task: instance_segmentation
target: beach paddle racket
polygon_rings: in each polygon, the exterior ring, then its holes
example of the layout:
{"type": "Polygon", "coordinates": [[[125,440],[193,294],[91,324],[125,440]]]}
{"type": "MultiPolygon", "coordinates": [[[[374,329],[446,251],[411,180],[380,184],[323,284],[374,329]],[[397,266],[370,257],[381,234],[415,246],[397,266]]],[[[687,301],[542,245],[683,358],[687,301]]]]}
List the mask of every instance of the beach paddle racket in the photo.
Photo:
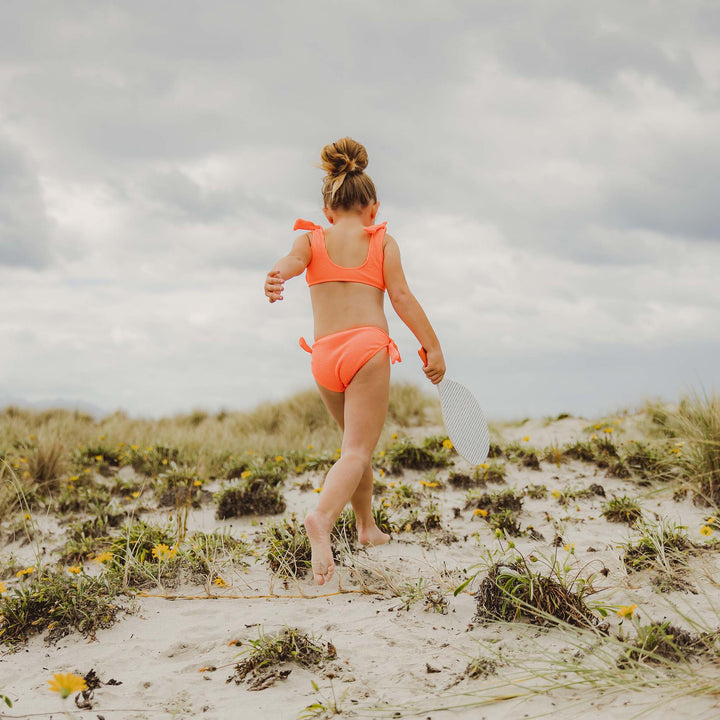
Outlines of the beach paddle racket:
{"type": "MultiPolygon", "coordinates": [[[[490,439],[488,425],[482,410],[476,399],[467,387],[453,380],[444,377],[436,386],[438,389],[443,419],[450,439],[459,455],[472,465],[478,465],[484,462],[488,456],[490,439]]],[[[424,366],[427,365],[427,353],[423,347],[418,352],[424,366]]]]}

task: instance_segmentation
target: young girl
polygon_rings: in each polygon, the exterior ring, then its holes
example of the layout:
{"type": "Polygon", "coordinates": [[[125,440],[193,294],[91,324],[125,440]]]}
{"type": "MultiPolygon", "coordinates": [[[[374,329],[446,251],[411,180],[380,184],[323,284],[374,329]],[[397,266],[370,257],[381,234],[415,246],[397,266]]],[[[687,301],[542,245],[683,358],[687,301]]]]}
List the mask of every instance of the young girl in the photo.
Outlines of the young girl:
{"type": "Polygon", "coordinates": [[[386,288],[393,307],[427,352],[426,376],[435,384],[442,379],[446,368],[440,344],[424,312],[410,290],[404,276],[397,241],[385,232],[386,223],[374,224],[379,206],[374,185],[364,170],[369,162],[364,146],[347,137],[325,146],[321,153],[322,167],[327,173],[323,183],[324,213],[331,227],[325,229],[305,220],[297,220],[294,228],[310,231],[296,239],[289,254],[278,261],[267,275],[264,289],[270,303],[281,300],[285,281],[306,271],[314,315],[314,342],[312,349],[302,337],[299,345],[312,354],[311,368],[323,401],[343,432],[341,455],[326,477],[317,509],[306,516],[305,526],[312,548],[312,570],[318,586],[328,582],[335,571],[329,533],[348,500],[355,511],[359,542],[368,545],[381,545],[390,539],[375,523],[371,509],[373,476],[371,460],[387,414],[391,362],[400,362],[399,350],[387,333],[388,328],[382,305],[386,288]]]}

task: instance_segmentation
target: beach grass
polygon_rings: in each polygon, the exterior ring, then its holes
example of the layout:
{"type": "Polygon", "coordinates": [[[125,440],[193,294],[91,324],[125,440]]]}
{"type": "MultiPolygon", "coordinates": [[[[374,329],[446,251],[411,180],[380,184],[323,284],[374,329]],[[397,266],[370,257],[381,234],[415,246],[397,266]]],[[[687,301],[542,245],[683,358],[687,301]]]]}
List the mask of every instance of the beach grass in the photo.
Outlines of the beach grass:
{"type": "MultiPolygon", "coordinates": [[[[319,590],[311,584],[309,544],[301,519],[339,454],[339,434],[313,392],[240,414],[195,412],[159,420],[132,419],[119,413],[100,419],[68,411],[32,412],[10,408],[0,412],[0,539],[10,550],[0,556],[0,647],[15,652],[42,634],[49,650],[61,637],[81,650],[86,639],[112,631],[151,598],[216,603],[201,615],[186,614],[206,630],[224,597],[238,600],[229,615],[242,636],[243,655],[232,664],[237,692],[286,692],[300,716],[423,717],[449,707],[464,718],[494,704],[549,698],[566,712],[582,709],[589,698],[611,701],[629,692],[640,698],[642,712],[679,697],[678,682],[688,695],[713,703],[718,696],[720,604],[717,600],[717,449],[720,406],[715,395],[692,395],[675,406],[647,405],[638,412],[594,421],[570,417],[493,425],[492,458],[475,468],[464,464],[439,426],[436,401],[405,385],[395,389],[395,406],[374,458],[374,520],[394,541],[378,549],[359,547],[353,511],[345,509],[332,532],[338,583],[319,590]],[[315,693],[282,690],[285,679],[300,671],[315,693]],[[315,634],[330,628],[341,652],[315,634]],[[373,644],[385,654],[379,659],[364,646],[373,644]],[[288,622],[264,631],[270,618],[288,622]]],[[[17,693],[4,684],[0,691],[17,704],[17,693]]]]}

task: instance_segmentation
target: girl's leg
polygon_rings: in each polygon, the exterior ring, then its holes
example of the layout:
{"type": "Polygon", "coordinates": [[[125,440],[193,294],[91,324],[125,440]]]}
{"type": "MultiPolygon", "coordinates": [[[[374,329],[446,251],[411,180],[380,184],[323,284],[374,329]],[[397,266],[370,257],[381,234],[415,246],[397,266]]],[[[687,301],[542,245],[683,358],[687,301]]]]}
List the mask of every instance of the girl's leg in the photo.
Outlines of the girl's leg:
{"type": "Polygon", "coordinates": [[[351,498],[351,503],[355,512],[359,542],[364,545],[380,545],[386,543],[390,540],[390,535],[383,532],[377,527],[372,511],[373,478],[372,465],[368,464],[355,492],[351,498]]]}
{"type": "MultiPolygon", "coordinates": [[[[372,454],[379,438],[386,416],[389,391],[390,363],[388,354],[380,351],[360,369],[344,392],[344,433],[340,458],[331,469],[326,477],[317,509],[306,516],[305,525],[312,547],[312,563],[315,580],[320,586],[328,581],[334,572],[334,566],[330,541],[330,533],[335,521],[348,501],[354,496],[371,462],[372,454]]],[[[361,513],[367,510],[367,501],[371,499],[371,484],[369,497],[366,484],[361,491],[361,513]]]]}
{"type": "MultiPolygon", "coordinates": [[[[359,541],[362,545],[379,545],[390,541],[390,536],[379,529],[376,524],[372,512],[373,471],[371,461],[366,468],[355,492],[350,499],[355,514],[359,541]]],[[[332,391],[318,384],[318,389],[326,407],[344,433],[344,417],[345,397],[344,393],[332,391]]]]}

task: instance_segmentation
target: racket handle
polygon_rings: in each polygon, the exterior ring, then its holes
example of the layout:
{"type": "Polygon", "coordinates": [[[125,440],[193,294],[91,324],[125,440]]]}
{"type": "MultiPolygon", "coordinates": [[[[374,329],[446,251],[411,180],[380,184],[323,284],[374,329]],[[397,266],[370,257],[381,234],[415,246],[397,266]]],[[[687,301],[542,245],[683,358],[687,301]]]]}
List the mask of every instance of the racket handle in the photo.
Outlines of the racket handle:
{"type": "Polygon", "coordinates": [[[427,365],[427,354],[426,350],[422,347],[418,350],[418,354],[421,359],[423,363],[423,367],[427,365]]]}

